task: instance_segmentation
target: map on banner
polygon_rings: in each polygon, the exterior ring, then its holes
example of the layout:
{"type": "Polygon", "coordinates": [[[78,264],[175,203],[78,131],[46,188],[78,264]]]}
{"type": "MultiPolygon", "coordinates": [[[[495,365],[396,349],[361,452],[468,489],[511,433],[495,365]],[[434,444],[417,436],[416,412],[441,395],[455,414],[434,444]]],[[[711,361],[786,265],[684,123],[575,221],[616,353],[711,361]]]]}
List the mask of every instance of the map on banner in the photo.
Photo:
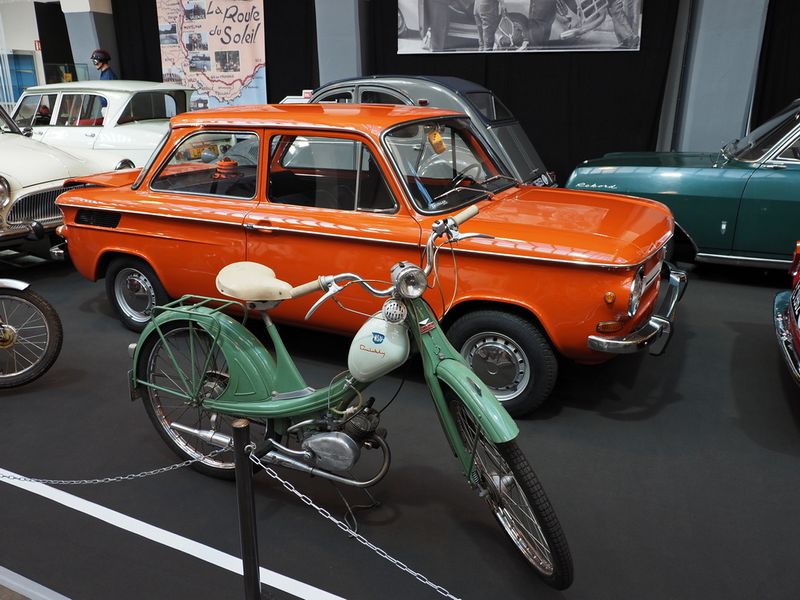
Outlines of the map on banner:
{"type": "Polygon", "coordinates": [[[267,102],[265,43],[263,4],[262,0],[157,0],[163,82],[182,83],[196,90],[192,100],[192,109],[241,104],[258,104],[267,102]]]}

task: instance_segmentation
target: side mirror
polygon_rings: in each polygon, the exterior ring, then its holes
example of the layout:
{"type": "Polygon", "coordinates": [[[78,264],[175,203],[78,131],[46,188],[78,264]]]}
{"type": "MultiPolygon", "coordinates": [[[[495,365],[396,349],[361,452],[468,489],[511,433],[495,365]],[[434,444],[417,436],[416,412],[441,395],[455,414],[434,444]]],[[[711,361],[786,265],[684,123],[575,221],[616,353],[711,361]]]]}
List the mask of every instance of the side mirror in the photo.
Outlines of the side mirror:
{"type": "Polygon", "coordinates": [[[209,148],[206,148],[202,150],[200,158],[201,158],[202,162],[206,163],[210,163],[217,159],[218,153],[213,150],[209,148]]]}
{"type": "Polygon", "coordinates": [[[42,239],[45,235],[44,228],[40,222],[36,221],[32,221],[30,225],[30,231],[26,236],[26,240],[33,241],[37,241],[42,239]]]}
{"type": "Polygon", "coordinates": [[[33,131],[34,130],[30,127],[26,127],[22,129],[22,134],[26,137],[32,137],[33,131]]]}

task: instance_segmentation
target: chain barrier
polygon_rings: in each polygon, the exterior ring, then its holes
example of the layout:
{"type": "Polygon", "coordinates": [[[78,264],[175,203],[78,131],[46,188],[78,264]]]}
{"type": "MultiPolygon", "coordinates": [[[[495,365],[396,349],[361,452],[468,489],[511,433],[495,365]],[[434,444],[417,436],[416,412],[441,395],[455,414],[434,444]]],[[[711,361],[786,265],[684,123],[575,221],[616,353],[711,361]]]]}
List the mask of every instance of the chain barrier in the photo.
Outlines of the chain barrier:
{"type": "Polygon", "coordinates": [[[268,476],[277,481],[288,491],[294,495],[302,502],[308,506],[314,508],[322,517],[336,525],[339,529],[346,533],[363,545],[370,549],[402,571],[412,576],[418,581],[428,586],[441,595],[452,600],[461,600],[443,587],[434,583],[423,575],[413,570],[404,563],[393,557],[384,550],[372,543],[345,523],[332,516],[330,512],[319,506],[309,497],[303,494],[289,482],[280,477],[274,469],[263,464],[260,459],[252,453],[252,448],[248,447],[250,450],[249,457],[252,462],[262,468],[268,476]]]}
{"type": "Polygon", "coordinates": [[[217,449],[206,455],[179,463],[155,469],[138,473],[111,477],[92,479],[65,480],[57,479],[32,478],[21,476],[0,474],[0,479],[10,480],[51,485],[90,485],[112,483],[123,481],[129,481],[156,475],[185,467],[205,459],[213,457],[231,449],[226,447],[217,449]]]}

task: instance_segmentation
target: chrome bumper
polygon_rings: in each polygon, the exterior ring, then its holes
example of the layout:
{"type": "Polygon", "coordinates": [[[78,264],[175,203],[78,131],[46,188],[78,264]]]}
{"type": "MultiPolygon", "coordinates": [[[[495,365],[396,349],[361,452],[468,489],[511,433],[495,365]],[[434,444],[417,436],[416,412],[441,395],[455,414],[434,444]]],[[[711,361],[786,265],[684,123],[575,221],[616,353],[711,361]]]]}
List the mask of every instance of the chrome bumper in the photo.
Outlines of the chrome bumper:
{"type": "Polygon", "coordinates": [[[800,359],[794,347],[791,333],[788,329],[789,311],[791,291],[785,291],[777,294],[774,300],[774,323],[780,349],[792,375],[796,382],[800,385],[800,359]]]}
{"type": "Polygon", "coordinates": [[[65,241],[50,248],[49,253],[52,260],[61,261],[65,261],[67,258],[67,244],[65,241]]]}
{"type": "Polygon", "coordinates": [[[681,299],[687,284],[687,277],[686,272],[678,269],[666,262],[662,265],[661,277],[662,281],[662,286],[666,286],[666,291],[659,307],[646,323],[626,336],[618,337],[607,337],[596,335],[588,336],[588,347],[593,350],[609,353],[620,354],[634,353],[647,348],[651,354],[658,355],[664,351],[672,333],[672,324],[677,303],[681,299]]]}

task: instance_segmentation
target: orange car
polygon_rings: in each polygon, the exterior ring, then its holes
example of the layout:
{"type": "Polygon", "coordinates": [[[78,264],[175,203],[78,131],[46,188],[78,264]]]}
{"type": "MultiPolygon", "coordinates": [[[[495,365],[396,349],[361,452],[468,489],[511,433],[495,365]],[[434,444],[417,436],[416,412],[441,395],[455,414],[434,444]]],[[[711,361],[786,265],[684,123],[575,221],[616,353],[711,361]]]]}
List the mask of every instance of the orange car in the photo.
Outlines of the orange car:
{"type": "MultiPolygon", "coordinates": [[[[271,266],[280,278],[296,285],[322,274],[348,271],[383,280],[388,266],[401,260],[419,263],[421,248],[434,221],[476,203],[481,213],[464,225],[464,231],[488,234],[443,247],[437,285],[427,292],[453,343],[514,416],[531,411],[549,395],[556,380],[558,357],[591,363],[647,347],[658,354],[670,338],[672,314],[686,283],[685,274],[663,261],[674,228],[670,210],[655,201],[567,190],[521,186],[482,143],[464,114],[417,107],[325,104],[239,107],[187,113],[173,118],[169,134],[144,168],[80,178],[86,186],[61,195],[58,202],[66,220],[60,231],[76,269],[91,281],[105,276],[108,298],[128,328],[142,330],[154,306],[185,294],[215,296],[215,275],[226,264],[247,259],[271,266]]],[[[353,333],[378,306],[373,298],[354,289],[341,296],[350,313],[328,302],[306,323],[303,318],[314,298],[287,301],[274,311],[275,320],[342,333],[353,333]]],[[[52,249],[54,256],[65,254],[63,246],[52,249]]]]}

